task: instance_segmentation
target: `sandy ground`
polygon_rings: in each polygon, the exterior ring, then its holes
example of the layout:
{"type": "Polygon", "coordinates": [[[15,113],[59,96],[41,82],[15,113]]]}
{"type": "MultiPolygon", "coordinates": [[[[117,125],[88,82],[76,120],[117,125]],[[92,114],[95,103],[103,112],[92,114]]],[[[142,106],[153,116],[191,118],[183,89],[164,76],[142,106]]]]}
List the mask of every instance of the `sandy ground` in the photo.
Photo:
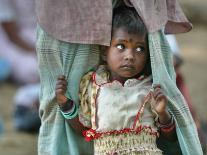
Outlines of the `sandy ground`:
{"type": "Polygon", "coordinates": [[[2,118],[4,122],[4,133],[2,137],[0,137],[0,155],[36,155],[37,153],[37,134],[28,134],[24,133],[16,132],[13,127],[12,113],[13,111],[12,98],[15,93],[16,88],[14,85],[8,84],[2,84],[4,85],[0,85],[0,115],[2,118]]]}

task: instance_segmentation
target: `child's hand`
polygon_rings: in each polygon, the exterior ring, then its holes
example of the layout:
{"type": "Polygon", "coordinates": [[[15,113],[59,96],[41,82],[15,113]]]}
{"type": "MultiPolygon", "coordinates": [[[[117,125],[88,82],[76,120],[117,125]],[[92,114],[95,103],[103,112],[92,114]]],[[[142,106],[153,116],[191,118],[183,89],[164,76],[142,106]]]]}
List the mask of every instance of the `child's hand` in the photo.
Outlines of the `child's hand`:
{"type": "Polygon", "coordinates": [[[55,89],[56,98],[59,105],[62,105],[66,103],[67,99],[67,97],[65,95],[67,88],[67,82],[64,75],[62,75],[58,76],[58,77],[55,89]]]}
{"type": "Polygon", "coordinates": [[[160,85],[156,85],[154,88],[153,97],[154,95],[155,102],[153,104],[154,109],[157,113],[159,118],[158,119],[158,124],[162,125],[162,127],[160,126],[156,126],[160,128],[160,131],[163,136],[171,141],[176,141],[177,139],[175,127],[174,120],[172,123],[173,116],[171,115],[170,114],[167,109],[167,99],[162,90],[160,85]],[[165,129],[164,131],[164,127],[165,125],[165,129]]]}
{"type": "Polygon", "coordinates": [[[155,111],[159,114],[158,115],[162,114],[167,112],[167,107],[166,109],[167,105],[167,99],[165,95],[164,95],[160,85],[156,85],[154,88],[154,90],[153,95],[156,102],[155,102],[153,106],[155,111]]]}

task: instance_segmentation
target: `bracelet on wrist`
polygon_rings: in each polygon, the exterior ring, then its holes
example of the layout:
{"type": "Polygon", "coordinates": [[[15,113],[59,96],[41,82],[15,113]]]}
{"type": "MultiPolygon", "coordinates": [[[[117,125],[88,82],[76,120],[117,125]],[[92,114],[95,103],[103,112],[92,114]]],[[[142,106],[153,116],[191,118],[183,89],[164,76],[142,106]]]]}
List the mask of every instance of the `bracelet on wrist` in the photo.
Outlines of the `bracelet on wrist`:
{"type": "Polygon", "coordinates": [[[171,114],[171,117],[168,123],[164,124],[163,124],[159,122],[159,117],[158,120],[156,123],[157,127],[160,128],[169,128],[174,125],[174,120],[171,114]]]}
{"type": "Polygon", "coordinates": [[[167,133],[172,132],[175,128],[175,124],[173,124],[173,125],[167,128],[160,128],[161,131],[165,133],[167,133]]]}
{"type": "Polygon", "coordinates": [[[68,99],[65,105],[67,106],[63,108],[64,107],[60,107],[61,110],[60,110],[65,119],[72,119],[76,117],[78,113],[78,109],[77,106],[72,100],[68,99]],[[63,110],[64,108],[64,112],[63,110]],[[69,105],[71,106],[68,106],[69,105]]]}
{"type": "Polygon", "coordinates": [[[59,106],[61,110],[61,111],[65,112],[71,110],[73,106],[74,102],[72,101],[74,100],[68,99],[67,100],[64,104],[59,105],[59,106]]]}

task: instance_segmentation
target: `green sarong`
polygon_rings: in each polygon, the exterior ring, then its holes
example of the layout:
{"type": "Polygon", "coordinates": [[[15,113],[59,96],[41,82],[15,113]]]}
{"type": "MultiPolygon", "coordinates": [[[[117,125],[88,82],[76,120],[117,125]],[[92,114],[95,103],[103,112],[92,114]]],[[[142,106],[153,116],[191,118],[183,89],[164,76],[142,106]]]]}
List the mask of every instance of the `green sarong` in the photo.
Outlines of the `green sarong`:
{"type": "MultiPolygon", "coordinates": [[[[176,129],[177,135],[182,153],[184,155],[201,155],[203,154],[198,136],[197,130],[194,122],[190,113],[190,111],[184,98],[181,93],[178,89],[176,85],[175,78],[175,74],[172,59],[172,53],[168,43],[163,32],[159,31],[154,33],[150,33],[148,36],[150,54],[151,66],[152,68],[153,84],[161,84],[161,86],[164,90],[165,94],[167,97],[169,101],[169,110],[172,114],[175,120],[176,124],[176,129]]],[[[165,149],[166,147],[168,152],[169,150],[167,149],[172,147],[170,144],[169,146],[165,146],[165,149]]],[[[162,143],[162,145],[168,144],[166,143],[162,143]]],[[[169,155],[169,153],[166,153],[166,155],[169,155]]]]}
{"type": "Polygon", "coordinates": [[[78,135],[74,133],[61,114],[59,108],[55,99],[55,87],[58,75],[65,75],[67,79],[68,83],[68,90],[66,95],[74,100],[78,105],[78,93],[80,80],[83,74],[87,72],[97,65],[99,61],[99,45],[88,45],[67,43],[57,40],[51,37],[47,34],[38,26],[38,31],[37,46],[36,44],[37,49],[40,78],[41,82],[40,103],[40,115],[42,123],[39,134],[38,149],[38,154],[41,155],[93,155],[93,144],[85,141],[82,135],[78,135]]]}

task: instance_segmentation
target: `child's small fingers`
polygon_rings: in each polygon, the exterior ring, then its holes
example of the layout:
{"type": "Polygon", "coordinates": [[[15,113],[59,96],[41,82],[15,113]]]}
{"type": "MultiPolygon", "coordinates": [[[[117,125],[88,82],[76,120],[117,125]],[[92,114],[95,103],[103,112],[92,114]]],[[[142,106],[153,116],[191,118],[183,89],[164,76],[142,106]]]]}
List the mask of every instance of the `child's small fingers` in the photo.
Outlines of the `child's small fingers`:
{"type": "Polygon", "coordinates": [[[165,95],[161,93],[162,94],[158,94],[156,98],[156,101],[160,101],[164,99],[166,99],[165,95]]]}
{"type": "Polygon", "coordinates": [[[154,91],[154,98],[156,99],[158,95],[163,94],[161,90],[156,90],[158,91],[154,91]]]}
{"type": "Polygon", "coordinates": [[[56,89],[56,94],[58,95],[62,94],[60,95],[63,95],[65,94],[65,90],[61,89],[56,89]]]}
{"type": "Polygon", "coordinates": [[[153,91],[154,96],[157,96],[158,93],[162,92],[162,89],[160,87],[156,87],[155,89],[154,87],[154,93],[153,91]]]}
{"type": "Polygon", "coordinates": [[[58,80],[56,84],[57,85],[63,85],[67,86],[67,81],[65,80],[58,80]]]}
{"type": "Polygon", "coordinates": [[[159,88],[161,88],[161,85],[159,84],[155,84],[153,87],[154,89],[159,88]]]}
{"type": "Polygon", "coordinates": [[[67,86],[63,85],[56,85],[56,91],[58,89],[62,89],[66,91],[67,90],[67,86]]]}
{"type": "Polygon", "coordinates": [[[61,80],[65,79],[65,75],[59,75],[57,79],[60,80],[61,80]]]}
{"type": "Polygon", "coordinates": [[[158,87],[157,86],[154,90],[154,93],[162,91],[162,89],[158,87]]]}

